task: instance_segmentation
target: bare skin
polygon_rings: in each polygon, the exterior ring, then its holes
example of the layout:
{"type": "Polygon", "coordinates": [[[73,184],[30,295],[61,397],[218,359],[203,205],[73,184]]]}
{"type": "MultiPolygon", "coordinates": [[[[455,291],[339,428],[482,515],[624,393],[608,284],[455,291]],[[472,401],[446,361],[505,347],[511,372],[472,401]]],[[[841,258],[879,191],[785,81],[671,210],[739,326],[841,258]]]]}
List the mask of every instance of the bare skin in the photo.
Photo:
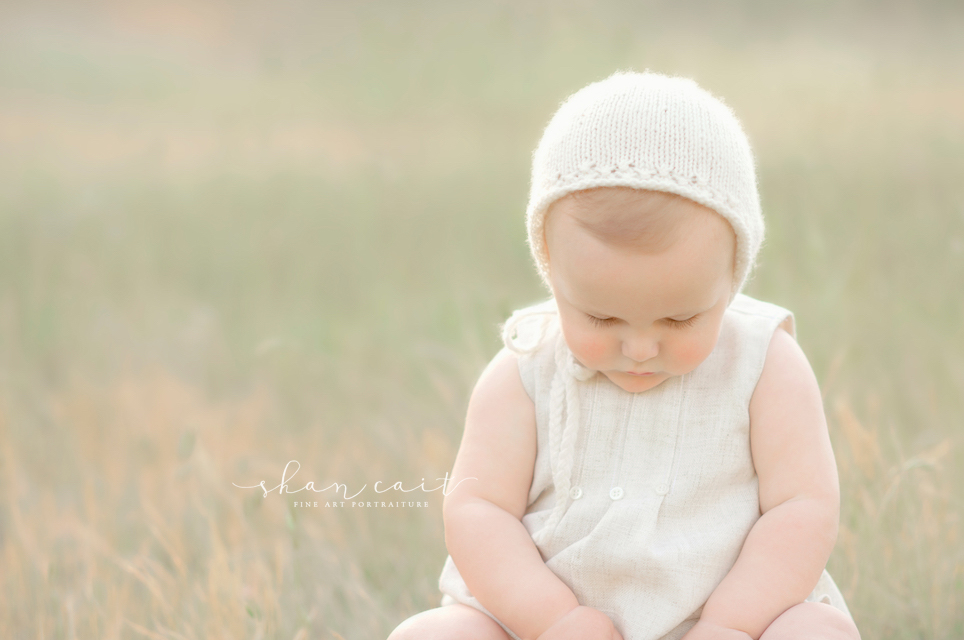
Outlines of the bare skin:
{"type": "MultiPolygon", "coordinates": [[[[719,215],[685,199],[667,202],[665,194],[602,190],[590,199],[566,198],[555,204],[545,227],[552,285],[567,346],[583,365],[597,371],[628,392],[643,392],[696,368],[714,349],[731,290],[734,235],[719,215]],[[608,214],[623,224],[627,207],[644,212],[650,207],[672,207],[683,222],[659,235],[661,247],[606,241],[608,214]]],[[[807,359],[791,335],[779,327],[771,340],[762,374],[749,405],[751,450],[759,480],[761,517],[750,531],[737,561],[704,605],[702,617],[683,640],[810,640],[859,640],[857,629],[845,614],[825,604],[803,602],[814,587],[836,542],[840,493],[818,385],[807,359]]],[[[571,590],[548,569],[520,520],[525,512],[536,453],[535,407],[522,386],[516,355],[504,350],[486,367],[470,399],[464,435],[452,473],[453,485],[465,479],[443,502],[447,548],[472,594],[516,635],[527,640],[623,640],[605,614],[579,604],[571,590]]],[[[401,624],[389,640],[484,640],[509,637],[495,621],[469,606],[455,605],[423,612],[401,624]]]]}
{"type": "MultiPolygon", "coordinates": [[[[509,640],[508,634],[492,619],[474,608],[459,604],[424,611],[408,619],[393,631],[389,640],[509,640]]],[[[588,638],[604,638],[608,640],[623,640],[622,636],[615,630],[609,618],[600,612],[588,607],[579,606],[561,618],[535,640],[584,640],[588,638]]]]}

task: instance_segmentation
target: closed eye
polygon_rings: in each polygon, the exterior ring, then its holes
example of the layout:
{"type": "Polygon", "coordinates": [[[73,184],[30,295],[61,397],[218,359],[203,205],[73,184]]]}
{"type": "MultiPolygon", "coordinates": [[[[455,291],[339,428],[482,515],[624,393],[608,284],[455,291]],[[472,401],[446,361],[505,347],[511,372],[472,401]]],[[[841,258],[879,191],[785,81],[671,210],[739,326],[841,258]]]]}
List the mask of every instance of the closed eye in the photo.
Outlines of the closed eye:
{"type": "Polygon", "coordinates": [[[670,326],[677,328],[683,328],[691,326],[694,324],[699,316],[699,313],[685,320],[676,320],[669,318],[666,319],[670,326]]]}
{"type": "Polygon", "coordinates": [[[600,318],[587,314],[587,318],[589,319],[590,323],[597,327],[601,327],[610,326],[618,322],[618,318],[600,318]]]}

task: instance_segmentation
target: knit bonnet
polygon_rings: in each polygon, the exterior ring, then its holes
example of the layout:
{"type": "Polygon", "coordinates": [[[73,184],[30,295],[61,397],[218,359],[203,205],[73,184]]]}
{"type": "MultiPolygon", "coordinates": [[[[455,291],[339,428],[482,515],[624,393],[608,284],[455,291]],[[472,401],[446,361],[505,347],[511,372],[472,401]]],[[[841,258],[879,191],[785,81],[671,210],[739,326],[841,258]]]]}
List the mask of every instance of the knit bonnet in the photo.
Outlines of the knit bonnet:
{"type": "Polygon", "coordinates": [[[573,192],[600,187],[627,187],[673,193],[710,208],[728,220],[736,235],[735,273],[730,301],[741,291],[753,267],[763,239],[764,225],[757,188],[753,152],[738,120],[727,106],[691,80],[654,73],[618,72],[606,79],[586,86],[568,98],[551,119],[533,155],[530,195],[526,216],[530,249],[543,282],[549,287],[549,264],[544,231],[547,210],[553,202],[573,192]]]}

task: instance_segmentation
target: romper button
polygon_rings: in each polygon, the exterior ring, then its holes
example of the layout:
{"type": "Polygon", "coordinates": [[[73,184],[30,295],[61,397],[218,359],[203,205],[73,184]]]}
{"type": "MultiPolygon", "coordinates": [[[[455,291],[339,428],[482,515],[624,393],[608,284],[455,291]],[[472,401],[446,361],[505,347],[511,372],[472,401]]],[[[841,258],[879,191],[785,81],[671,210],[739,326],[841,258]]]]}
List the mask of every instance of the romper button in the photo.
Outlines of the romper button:
{"type": "Polygon", "coordinates": [[[660,495],[665,495],[668,493],[669,489],[668,485],[665,483],[659,483],[655,488],[656,493],[660,495]]]}
{"type": "Polygon", "coordinates": [[[612,500],[618,500],[622,498],[624,494],[622,487],[613,487],[610,492],[609,495],[612,500]]]}
{"type": "Polygon", "coordinates": [[[573,487],[569,493],[570,497],[574,500],[578,500],[582,497],[583,493],[582,489],[579,487],[573,487]]]}

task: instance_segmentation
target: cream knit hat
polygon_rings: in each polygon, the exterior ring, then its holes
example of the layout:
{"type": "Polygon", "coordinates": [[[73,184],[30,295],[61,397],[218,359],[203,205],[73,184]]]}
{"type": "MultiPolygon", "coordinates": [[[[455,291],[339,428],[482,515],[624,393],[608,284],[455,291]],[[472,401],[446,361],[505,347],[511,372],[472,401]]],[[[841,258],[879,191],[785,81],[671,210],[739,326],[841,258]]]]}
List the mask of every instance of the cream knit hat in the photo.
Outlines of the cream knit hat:
{"type": "Polygon", "coordinates": [[[741,125],[730,109],[691,80],[652,73],[618,72],[606,79],[589,85],[567,98],[550,121],[533,156],[531,188],[527,211],[528,243],[543,281],[549,286],[549,267],[544,231],[546,211],[553,202],[572,192],[599,187],[619,186],[675,193],[716,211],[730,223],[737,237],[733,298],[744,286],[763,240],[764,224],[757,189],[753,155],[741,125]]]}

